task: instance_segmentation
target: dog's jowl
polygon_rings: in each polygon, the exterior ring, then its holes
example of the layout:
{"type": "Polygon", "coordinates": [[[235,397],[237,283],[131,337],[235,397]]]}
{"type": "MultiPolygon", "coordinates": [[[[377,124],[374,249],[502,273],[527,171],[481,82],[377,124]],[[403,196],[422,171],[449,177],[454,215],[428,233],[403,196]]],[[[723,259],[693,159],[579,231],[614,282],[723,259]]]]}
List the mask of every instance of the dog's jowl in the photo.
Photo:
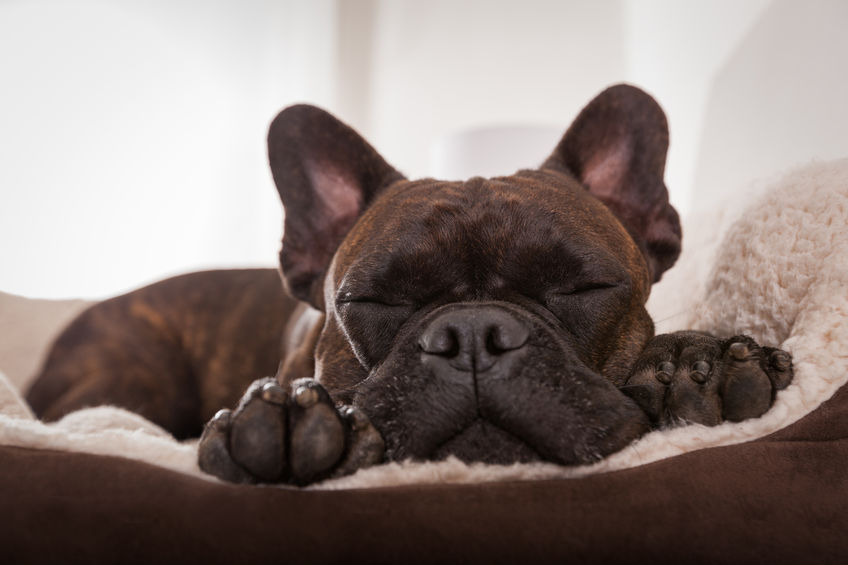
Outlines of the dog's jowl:
{"type": "Polygon", "coordinates": [[[583,110],[541,166],[507,177],[451,182],[405,179],[353,130],[318,108],[303,105],[287,108],[272,122],[268,140],[271,169],[286,213],[280,261],[287,297],[266,271],[211,272],[165,282],[94,307],[62,335],[28,397],[39,414],[52,419],[86,404],[113,402],[135,410],[181,435],[195,434],[209,417],[199,447],[200,468],[227,480],[305,483],[386,460],[456,458],[494,463],[542,460],[569,465],[593,462],[620,449],[653,428],[688,423],[713,424],[759,416],[770,407],[776,391],[792,379],[792,360],[784,351],[763,347],[743,335],[722,339],[691,331],[655,337],[644,305],[651,289],[680,253],[681,229],[663,181],[668,135],[665,115],[650,95],[623,84],[604,91],[583,110]],[[276,376],[249,382],[271,372],[280,358],[276,376]]]}

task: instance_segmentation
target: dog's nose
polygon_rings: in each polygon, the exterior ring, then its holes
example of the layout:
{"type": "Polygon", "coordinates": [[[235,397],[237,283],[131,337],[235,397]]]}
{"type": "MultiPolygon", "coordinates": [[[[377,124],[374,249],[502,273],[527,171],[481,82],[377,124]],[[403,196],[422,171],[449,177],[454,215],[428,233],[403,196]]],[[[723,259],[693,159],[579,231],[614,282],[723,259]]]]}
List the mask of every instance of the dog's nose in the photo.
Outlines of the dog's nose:
{"type": "Polygon", "coordinates": [[[459,371],[473,371],[480,373],[488,370],[498,363],[506,353],[520,349],[526,344],[530,331],[524,324],[506,310],[493,306],[476,306],[450,310],[434,318],[422,333],[418,341],[425,359],[447,361],[450,366],[459,371]]]}

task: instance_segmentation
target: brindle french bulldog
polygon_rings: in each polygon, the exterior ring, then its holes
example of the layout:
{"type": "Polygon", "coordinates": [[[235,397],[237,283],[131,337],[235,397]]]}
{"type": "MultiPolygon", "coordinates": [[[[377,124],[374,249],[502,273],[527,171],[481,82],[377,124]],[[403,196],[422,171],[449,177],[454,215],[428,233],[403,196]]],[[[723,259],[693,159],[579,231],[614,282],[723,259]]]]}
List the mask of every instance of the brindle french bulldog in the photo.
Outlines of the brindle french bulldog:
{"type": "Polygon", "coordinates": [[[593,462],[622,448],[653,428],[692,422],[709,425],[761,416],[793,376],[788,353],[759,345],[745,335],[723,339],[688,331],[654,337],[653,324],[644,306],[652,286],[680,255],[681,229],[663,181],[668,135],[665,114],[651,97],[633,86],[617,85],[601,93],[581,112],[542,167],[506,177],[455,182],[405,179],[353,130],[319,108],[303,105],[286,108],[272,123],[268,138],[271,169],[286,212],[280,263],[288,299],[272,270],[226,271],[181,276],[97,305],[72,324],[58,340],[28,398],[36,411],[49,420],[87,404],[112,402],[135,410],[182,437],[193,435],[220,406],[231,406],[250,379],[276,371],[276,377],[254,381],[233,410],[220,410],[205,427],[199,446],[199,463],[203,470],[229,481],[306,483],[387,460],[458,458],[496,463],[542,460],[568,465],[593,462]]]}

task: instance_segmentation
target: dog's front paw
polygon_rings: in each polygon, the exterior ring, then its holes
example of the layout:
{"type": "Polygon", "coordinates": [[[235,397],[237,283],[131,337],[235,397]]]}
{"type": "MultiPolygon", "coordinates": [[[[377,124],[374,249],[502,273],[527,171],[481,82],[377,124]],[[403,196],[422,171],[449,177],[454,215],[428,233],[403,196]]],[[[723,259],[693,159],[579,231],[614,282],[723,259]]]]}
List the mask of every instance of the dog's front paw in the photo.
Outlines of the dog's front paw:
{"type": "Polygon", "coordinates": [[[787,387],[793,376],[792,358],[787,352],[773,348],[759,346],[752,338],[742,335],[721,339],[697,332],[676,332],[655,337],[641,355],[622,391],[635,400],[651,419],[655,426],[665,427],[687,423],[696,423],[711,426],[726,421],[738,421],[761,416],[772,406],[776,391],[787,387]]]}
{"type": "Polygon", "coordinates": [[[256,380],[248,389],[234,411],[220,410],[206,426],[199,442],[198,463],[202,471],[231,482],[283,482],[302,485],[331,476],[345,474],[382,461],[384,449],[382,437],[373,427],[365,414],[356,408],[344,407],[337,411],[328,394],[316,380],[299,378],[288,391],[271,378],[256,380]]]}

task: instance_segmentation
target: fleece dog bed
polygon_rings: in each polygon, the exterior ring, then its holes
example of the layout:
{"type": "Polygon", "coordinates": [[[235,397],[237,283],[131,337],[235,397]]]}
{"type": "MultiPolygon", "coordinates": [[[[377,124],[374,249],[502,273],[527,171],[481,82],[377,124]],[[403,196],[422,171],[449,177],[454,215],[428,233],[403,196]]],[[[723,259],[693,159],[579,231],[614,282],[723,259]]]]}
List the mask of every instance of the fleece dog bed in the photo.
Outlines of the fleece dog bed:
{"type": "Polygon", "coordinates": [[[129,412],[107,406],[79,411],[50,426],[35,421],[12,382],[0,376],[0,496],[5,508],[0,536],[4,554],[16,562],[39,562],[52,557],[145,562],[167,557],[214,561],[260,559],[326,562],[349,561],[524,561],[792,562],[848,560],[848,387],[843,386],[848,378],[848,160],[809,165],[760,190],[762,194],[745,207],[737,196],[687,223],[681,260],[652,291],[651,311],[660,333],[692,327],[723,335],[743,333],[793,353],[796,371],[793,383],[778,394],[773,408],[759,419],[713,427],[692,426],[654,432],[593,466],[570,468],[540,463],[505,466],[467,465],[454,459],[436,463],[391,463],[305,488],[229,485],[202,474],[196,466],[196,443],[179,443],[158,427],[129,412]]]}

